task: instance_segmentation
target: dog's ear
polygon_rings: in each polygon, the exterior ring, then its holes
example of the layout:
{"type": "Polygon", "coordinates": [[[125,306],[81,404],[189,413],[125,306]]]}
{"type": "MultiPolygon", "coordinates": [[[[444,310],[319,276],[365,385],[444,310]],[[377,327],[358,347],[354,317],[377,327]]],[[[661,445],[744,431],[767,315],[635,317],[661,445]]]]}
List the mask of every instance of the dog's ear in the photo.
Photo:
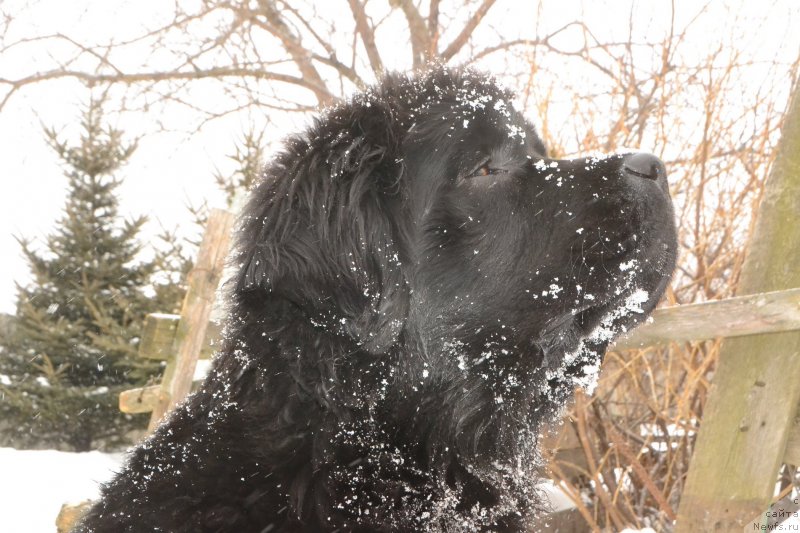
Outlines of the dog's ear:
{"type": "Polygon", "coordinates": [[[402,254],[397,221],[403,210],[399,198],[402,169],[394,120],[389,110],[373,102],[332,110],[303,136],[289,139],[285,150],[266,171],[264,179],[256,186],[244,211],[238,241],[239,273],[235,290],[242,293],[259,291],[268,299],[277,297],[295,303],[314,325],[352,336],[369,352],[381,353],[394,343],[403,327],[408,310],[408,288],[400,258],[402,254]]]}

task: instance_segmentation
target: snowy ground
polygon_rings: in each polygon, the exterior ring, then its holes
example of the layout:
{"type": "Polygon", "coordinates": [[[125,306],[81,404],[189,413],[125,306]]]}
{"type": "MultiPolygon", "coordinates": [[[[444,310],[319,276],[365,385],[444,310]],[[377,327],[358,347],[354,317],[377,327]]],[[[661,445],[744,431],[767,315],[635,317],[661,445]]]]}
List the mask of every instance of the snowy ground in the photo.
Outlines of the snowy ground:
{"type": "Polygon", "coordinates": [[[54,533],[56,517],[63,503],[75,503],[98,496],[98,482],[108,480],[119,467],[123,459],[123,454],[104,454],[99,452],[73,453],[46,450],[40,451],[0,448],[0,530],[4,533],[54,533]]]}

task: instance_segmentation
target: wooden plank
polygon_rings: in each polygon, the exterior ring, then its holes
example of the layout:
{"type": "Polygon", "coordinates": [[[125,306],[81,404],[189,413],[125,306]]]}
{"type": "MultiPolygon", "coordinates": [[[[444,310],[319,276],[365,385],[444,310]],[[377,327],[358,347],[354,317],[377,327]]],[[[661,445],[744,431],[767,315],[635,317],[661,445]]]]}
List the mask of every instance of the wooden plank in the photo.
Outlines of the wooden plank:
{"type": "Polygon", "coordinates": [[[768,292],[697,304],[690,304],[657,309],[652,315],[653,320],[636,328],[628,335],[617,340],[612,349],[620,350],[662,345],[671,342],[679,342],[710,339],[718,337],[736,337],[757,334],[796,330],[800,330],[800,287],[787,290],[768,292]]]}
{"type": "MultiPolygon", "coordinates": [[[[795,331],[730,338],[724,341],[704,412],[682,496],[676,526],[677,533],[704,531],[741,531],[746,527],[751,531],[753,522],[762,518],[773,498],[778,472],[783,460],[800,398],[800,333],[795,331]]],[[[779,150],[767,181],[737,290],[742,294],[800,288],[800,225],[796,222],[800,207],[800,94],[796,90],[785,118],[779,150]]]]}
{"type": "Polygon", "coordinates": [[[151,386],[133,389],[122,392],[119,396],[119,408],[122,412],[132,414],[150,412],[157,406],[159,401],[164,399],[167,394],[159,384],[151,386]]]}
{"type": "Polygon", "coordinates": [[[224,263],[228,250],[234,218],[231,213],[218,209],[211,211],[195,265],[188,277],[188,286],[176,332],[173,349],[176,355],[174,373],[169,379],[165,378],[163,383],[169,395],[168,399],[159,401],[151,416],[151,427],[155,426],[168,410],[175,407],[190,392],[194,370],[201,351],[206,344],[206,335],[217,288],[223,273],[224,263]]]}
{"type": "MultiPolygon", "coordinates": [[[[138,351],[141,357],[160,360],[169,360],[174,354],[175,339],[180,319],[180,315],[153,313],[147,315],[141,343],[138,351]]],[[[222,325],[213,321],[208,322],[205,340],[201,348],[200,359],[209,359],[214,355],[221,337],[222,325]]]]}
{"type": "Polygon", "coordinates": [[[57,533],[70,533],[76,524],[90,508],[94,502],[90,500],[85,500],[76,504],[63,504],[56,518],[55,524],[57,529],[57,533]]]}
{"type": "Polygon", "coordinates": [[[152,433],[156,428],[167,411],[170,403],[170,398],[171,382],[175,373],[176,361],[174,356],[167,362],[162,379],[160,386],[159,384],[160,391],[155,400],[150,407],[151,417],[148,426],[148,433],[152,433]]]}
{"type": "MultiPolygon", "coordinates": [[[[153,385],[151,386],[133,389],[120,393],[119,400],[119,407],[120,411],[133,414],[151,412],[158,404],[166,398],[168,399],[168,393],[163,389],[161,385],[153,385]]],[[[202,382],[202,377],[192,381],[192,390],[196,390],[202,382]]]]}
{"type": "Polygon", "coordinates": [[[794,466],[800,466],[800,412],[795,417],[794,422],[788,436],[786,449],[784,455],[784,462],[794,466]]]}
{"type": "Polygon", "coordinates": [[[156,313],[151,313],[146,316],[141,341],[138,352],[139,356],[145,358],[161,360],[167,360],[174,355],[172,350],[178,323],[180,319],[179,315],[156,313]]]}

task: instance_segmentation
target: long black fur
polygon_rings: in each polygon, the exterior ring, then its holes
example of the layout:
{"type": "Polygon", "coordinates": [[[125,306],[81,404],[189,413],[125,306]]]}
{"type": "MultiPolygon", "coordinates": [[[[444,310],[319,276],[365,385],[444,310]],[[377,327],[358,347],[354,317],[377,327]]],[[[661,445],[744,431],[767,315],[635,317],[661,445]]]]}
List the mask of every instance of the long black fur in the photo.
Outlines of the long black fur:
{"type": "Polygon", "coordinates": [[[556,161],[549,158],[533,127],[511,107],[512,97],[483,74],[439,67],[417,77],[391,75],[375,87],[325,112],[305,132],[289,138],[252,192],[238,231],[226,339],[204,384],[134,452],[77,530],[81,532],[524,531],[541,503],[536,493],[536,439],[541,424],[561,408],[575,385],[589,380],[613,335],[633,326],[653,309],[671,275],[676,251],[672,209],[664,180],[633,179],[621,171],[623,156],[556,161]]]}

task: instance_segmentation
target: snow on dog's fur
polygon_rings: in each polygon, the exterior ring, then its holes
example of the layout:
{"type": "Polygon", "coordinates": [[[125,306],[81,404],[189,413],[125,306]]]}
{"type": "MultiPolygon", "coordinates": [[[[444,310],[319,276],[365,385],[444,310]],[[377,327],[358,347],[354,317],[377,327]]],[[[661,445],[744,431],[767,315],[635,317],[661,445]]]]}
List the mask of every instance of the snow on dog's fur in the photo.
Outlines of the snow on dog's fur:
{"type": "Polygon", "coordinates": [[[559,411],[576,385],[590,382],[609,341],[647,316],[664,290],[675,261],[675,230],[663,166],[654,156],[634,154],[567,160],[550,160],[533,126],[511,107],[512,97],[489,78],[473,71],[436,68],[415,78],[391,74],[381,84],[323,113],[305,132],[289,138],[252,192],[238,229],[226,340],[205,383],[130,458],[126,467],[107,487],[78,531],[286,532],[291,531],[525,531],[538,508],[535,447],[540,424],[559,411]]]}

